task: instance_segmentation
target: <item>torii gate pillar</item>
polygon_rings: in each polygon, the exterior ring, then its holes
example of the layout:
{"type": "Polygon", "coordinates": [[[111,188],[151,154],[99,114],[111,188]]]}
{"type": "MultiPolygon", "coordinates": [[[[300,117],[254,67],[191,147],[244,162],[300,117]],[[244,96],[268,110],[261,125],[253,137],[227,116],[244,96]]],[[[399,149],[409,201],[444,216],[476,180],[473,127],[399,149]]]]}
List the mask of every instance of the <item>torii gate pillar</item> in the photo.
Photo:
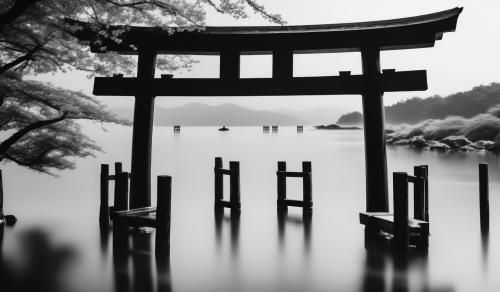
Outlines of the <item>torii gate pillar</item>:
{"type": "Polygon", "coordinates": [[[388,198],[387,165],[385,137],[383,94],[380,78],[380,49],[376,47],[361,48],[362,63],[364,79],[362,98],[364,123],[365,157],[366,185],[366,212],[389,212],[388,198]]]}
{"type": "Polygon", "coordinates": [[[151,203],[151,167],[152,139],[154,108],[154,102],[155,96],[149,93],[148,82],[154,78],[156,63],[156,52],[151,50],[139,50],[137,77],[140,81],[140,86],[144,94],[135,96],[132,147],[130,201],[130,208],[150,207],[151,203]]]}

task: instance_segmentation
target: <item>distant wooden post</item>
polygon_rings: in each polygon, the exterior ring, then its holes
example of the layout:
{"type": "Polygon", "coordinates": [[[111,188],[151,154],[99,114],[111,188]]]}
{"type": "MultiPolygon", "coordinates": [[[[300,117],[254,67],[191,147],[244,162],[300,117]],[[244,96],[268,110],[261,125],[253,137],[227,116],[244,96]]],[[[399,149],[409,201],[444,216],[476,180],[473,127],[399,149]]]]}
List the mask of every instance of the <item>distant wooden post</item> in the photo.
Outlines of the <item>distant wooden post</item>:
{"type": "Polygon", "coordinates": [[[272,132],[274,133],[278,132],[278,126],[277,125],[273,125],[272,128],[272,132]]]}
{"type": "Polygon", "coordinates": [[[306,212],[311,212],[313,204],[312,199],[312,171],[311,162],[309,161],[304,161],[303,163],[302,161],[303,181],[303,198],[304,204],[303,211],[306,212]]]}
{"type": "Polygon", "coordinates": [[[157,252],[164,252],[169,250],[170,242],[171,209],[171,190],[172,176],[158,176],[157,181],[157,200],[156,231],[155,248],[157,252]]]}
{"type": "Polygon", "coordinates": [[[107,164],[101,164],[100,183],[100,207],[99,218],[100,222],[104,223],[109,222],[109,181],[108,183],[109,177],[109,165],[107,164]]]}
{"type": "Polygon", "coordinates": [[[230,198],[231,208],[241,209],[240,196],[240,166],[238,161],[230,161],[229,163],[229,167],[231,172],[230,177],[230,198]]]}
{"type": "Polygon", "coordinates": [[[414,166],[414,176],[416,177],[416,181],[414,183],[414,218],[416,219],[425,221],[425,168],[421,166],[414,166]]]}
{"type": "Polygon", "coordinates": [[[129,208],[129,195],[128,197],[129,189],[128,185],[129,179],[129,174],[130,173],[126,172],[115,173],[115,188],[114,209],[115,211],[119,211],[128,210],[129,208]]]}
{"type": "Polygon", "coordinates": [[[409,243],[408,206],[408,177],[407,173],[401,172],[394,172],[393,175],[393,190],[394,212],[394,238],[396,247],[401,248],[407,248],[409,243]]]}
{"type": "Polygon", "coordinates": [[[214,174],[214,189],[215,201],[214,203],[215,207],[218,207],[220,202],[223,200],[223,176],[222,172],[218,171],[223,168],[223,162],[221,157],[216,157],[215,159],[214,174]]]}
{"type": "Polygon", "coordinates": [[[269,126],[263,126],[263,132],[268,133],[269,131],[269,126]]]}
{"type": "Polygon", "coordinates": [[[302,133],[303,131],[303,126],[302,125],[298,125],[297,127],[297,131],[298,133],[302,133]]]}
{"type": "Polygon", "coordinates": [[[489,229],[489,199],[488,164],[486,163],[479,163],[479,183],[480,217],[480,222],[482,231],[489,229]]]}
{"type": "Polygon", "coordinates": [[[284,161],[279,161],[278,164],[277,186],[277,202],[278,208],[279,210],[286,209],[288,208],[284,205],[284,204],[286,197],[286,174],[285,176],[286,168],[286,162],[284,161]]]}

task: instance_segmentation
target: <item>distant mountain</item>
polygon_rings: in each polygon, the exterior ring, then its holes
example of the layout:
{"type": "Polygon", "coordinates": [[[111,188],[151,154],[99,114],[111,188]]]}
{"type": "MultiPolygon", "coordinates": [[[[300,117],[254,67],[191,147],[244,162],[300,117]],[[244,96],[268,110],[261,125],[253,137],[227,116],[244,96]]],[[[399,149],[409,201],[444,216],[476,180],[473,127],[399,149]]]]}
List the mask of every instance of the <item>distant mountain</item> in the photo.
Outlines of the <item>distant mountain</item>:
{"type": "Polygon", "coordinates": [[[363,123],[363,117],[362,113],[356,111],[346,114],[342,115],[337,121],[336,123],[342,125],[362,125],[363,123]]]}
{"type": "MultiPolygon", "coordinates": [[[[218,126],[222,125],[231,126],[251,126],[274,125],[297,125],[304,124],[303,120],[294,116],[289,115],[266,110],[253,110],[233,104],[224,104],[212,106],[201,103],[190,103],[182,106],[172,108],[156,107],[154,123],[161,126],[172,125],[197,126],[218,126]]],[[[133,119],[133,108],[115,108],[111,110],[121,118],[133,119]]]]}
{"type": "Polygon", "coordinates": [[[338,108],[332,107],[320,107],[316,108],[303,110],[297,110],[285,109],[285,108],[277,110],[278,112],[293,116],[298,118],[302,120],[306,123],[312,125],[327,124],[341,116],[344,110],[338,108]]]}
{"type": "MultiPolygon", "coordinates": [[[[413,124],[429,119],[443,119],[449,116],[460,116],[465,118],[469,118],[479,114],[484,113],[491,107],[500,103],[500,83],[493,83],[489,85],[478,86],[469,91],[453,94],[446,97],[436,96],[429,97],[424,99],[416,97],[397,103],[391,106],[385,107],[385,119],[388,124],[400,124],[404,123],[413,124]]],[[[340,119],[346,119],[345,115],[340,119]]],[[[351,115],[352,113],[346,114],[351,115]]]]}

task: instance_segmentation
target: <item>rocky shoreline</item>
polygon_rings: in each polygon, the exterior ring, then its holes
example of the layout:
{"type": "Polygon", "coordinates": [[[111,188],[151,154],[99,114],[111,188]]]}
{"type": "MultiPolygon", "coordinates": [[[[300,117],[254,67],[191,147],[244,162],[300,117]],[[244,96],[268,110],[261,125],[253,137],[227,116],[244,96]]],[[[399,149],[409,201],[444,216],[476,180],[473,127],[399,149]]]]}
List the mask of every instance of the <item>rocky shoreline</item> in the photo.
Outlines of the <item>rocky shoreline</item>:
{"type": "Polygon", "coordinates": [[[410,137],[406,137],[392,130],[386,130],[386,142],[388,145],[401,146],[406,146],[414,148],[441,151],[460,151],[464,152],[475,151],[483,151],[500,152],[500,137],[494,141],[484,140],[471,141],[463,135],[453,136],[449,136],[439,140],[434,140],[426,139],[421,135],[410,137]]]}

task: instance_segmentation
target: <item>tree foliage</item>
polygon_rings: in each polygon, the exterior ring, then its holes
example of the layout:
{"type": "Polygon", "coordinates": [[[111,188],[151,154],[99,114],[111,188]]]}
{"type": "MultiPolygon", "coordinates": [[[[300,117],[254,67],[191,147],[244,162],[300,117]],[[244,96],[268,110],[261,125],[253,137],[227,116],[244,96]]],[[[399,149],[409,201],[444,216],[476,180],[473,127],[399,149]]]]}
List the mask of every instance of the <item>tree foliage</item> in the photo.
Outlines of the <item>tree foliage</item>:
{"type": "MultiPolygon", "coordinates": [[[[30,80],[27,76],[55,72],[65,72],[69,70],[85,70],[91,76],[95,74],[107,75],[118,72],[130,74],[136,70],[136,63],[132,57],[110,53],[93,55],[87,46],[82,46],[70,33],[76,29],[65,20],[69,18],[88,22],[96,32],[113,41],[120,42],[120,34],[124,31],[113,31],[109,36],[106,28],[113,24],[160,26],[166,29],[172,28],[189,30],[202,29],[205,23],[205,10],[209,8],[236,18],[248,17],[252,11],[277,24],[284,23],[279,15],[271,14],[262,6],[253,0],[47,0],[0,0],[0,137],[5,139],[0,142],[0,161],[11,161],[38,171],[50,173],[52,169],[62,169],[74,167],[71,158],[75,156],[85,157],[100,149],[91,139],[83,134],[76,120],[85,119],[99,122],[127,124],[127,122],[116,118],[97,100],[82,93],[56,87],[50,84],[30,80]]],[[[173,71],[183,68],[188,68],[194,63],[187,57],[172,57],[159,59],[157,66],[160,70],[173,71]]]]}

